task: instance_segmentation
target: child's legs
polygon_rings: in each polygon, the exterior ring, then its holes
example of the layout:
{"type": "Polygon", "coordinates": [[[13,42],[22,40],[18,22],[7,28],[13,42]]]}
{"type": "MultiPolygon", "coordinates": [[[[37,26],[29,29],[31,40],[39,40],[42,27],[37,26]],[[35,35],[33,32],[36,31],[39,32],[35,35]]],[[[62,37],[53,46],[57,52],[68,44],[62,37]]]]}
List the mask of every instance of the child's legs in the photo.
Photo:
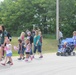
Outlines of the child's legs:
{"type": "Polygon", "coordinates": [[[20,58],[24,57],[23,56],[22,52],[21,54],[20,52],[20,58]]]}
{"type": "Polygon", "coordinates": [[[22,53],[22,57],[24,58],[25,54],[25,48],[22,53]]]}
{"type": "Polygon", "coordinates": [[[29,58],[30,54],[26,54],[26,58],[29,58]]]}
{"type": "Polygon", "coordinates": [[[30,54],[31,55],[33,55],[32,49],[31,47],[30,54]]]}
{"type": "Polygon", "coordinates": [[[8,56],[6,56],[5,59],[5,65],[7,62],[8,56]]]}
{"type": "Polygon", "coordinates": [[[21,59],[22,57],[22,53],[20,49],[18,52],[18,53],[20,56],[21,59]]]}
{"type": "Polygon", "coordinates": [[[10,62],[12,63],[12,58],[10,57],[12,56],[8,57],[10,62]]]}
{"type": "Polygon", "coordinates": [[[30,52],[26,52],[26,58],[27,60],[30,56],[30,52]]]}

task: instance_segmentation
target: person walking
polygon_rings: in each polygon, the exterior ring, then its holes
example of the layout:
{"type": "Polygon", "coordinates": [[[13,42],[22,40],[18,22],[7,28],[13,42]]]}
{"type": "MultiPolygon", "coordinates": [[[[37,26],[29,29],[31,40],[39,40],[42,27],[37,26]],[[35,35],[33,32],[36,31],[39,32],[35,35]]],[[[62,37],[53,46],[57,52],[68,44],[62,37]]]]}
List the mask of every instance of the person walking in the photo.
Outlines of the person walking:
{"type": "Polygon", "coordinates": [[[32,37],[30,30],[27,34],[27,37],[30,41],[31,48],[30,53],[31,57],[33,54],[32,48],[33,42],[33,35],[32,37]]]}
{"type": "Polygon", "coordinates": [[[3,56],[4,58],[4,50],[5,44],[5,40],[7,37],[7,31],[6,31],[4,26],[2,25],[0,25],[0,62],[2,59],[3,56]]]}
{"type": "Polygon", "coordinates": [[[40,55],[39,59],[41,57],[41,53],[42,53],[41,49],[42,43],[40,42],[40,38],[39,31],[37,30],[35,31],[34,42],[34,51],[33,58],[35,56],[36,52],[37,49],[40,55]]]}
{"type": "Polygon", "coordinates": [[[63,38],[63,34],[59,29],[59,43],[60,45],[63,38]]]}
{"type": "Polygon", "coordinates": [[[8,38],[4,41],[6,42],[6,47],[5,45],[4,49],[6,53],[6,55],[5,62],[3,63],[0,63],[5,66],[7,62],[7,59],[9,59],[10,63],[10,65],[13,65],[12,58],[12,46],[9,39],[8,38]]]}

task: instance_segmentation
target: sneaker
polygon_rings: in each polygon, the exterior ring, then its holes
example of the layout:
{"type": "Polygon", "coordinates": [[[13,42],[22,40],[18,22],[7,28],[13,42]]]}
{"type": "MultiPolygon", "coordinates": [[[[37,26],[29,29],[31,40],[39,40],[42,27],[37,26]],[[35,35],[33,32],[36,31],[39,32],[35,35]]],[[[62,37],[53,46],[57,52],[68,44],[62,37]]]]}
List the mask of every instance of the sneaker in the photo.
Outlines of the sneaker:
{"type": "Polygon", "coordinates": [[[23,58],[18,58],[18,60],[21,60],[23,58]]]}
{"type": "Polygon", "coordinates": [[[43,56],[38,57],[41,58],[43,58],[43,56]]]}
{"type": "Polygon", "coordinates": [[[10,63],[10,65],[13,65],[13,63],[10,63]]]}
{"type": "Polygon", "coordinates": [[[23,57],[23,59],[24,61],[25,57],[23,57]]]}
{"type": "Polygon", "coordinates": [[[26,63],[28,60],[25,60],[26,63]]]}
{"type": "Polygon", "coordinates": [[[7,64],[10,64],[12,62],[8,61],[7,64]]]}
{"type": "Polygon", "coordinates": [[[31,57],[34,58],[34,56],[31,57]]]}
{"type": "Polygon", "coordinates": [[[3,60],[1,59],[0,59],[1,62],[3,60]]]}
{"type": "Polygon", "coordinates": [[[4,63],[0,63],[4,66],[6,65],[4,63]]]}
{"type": "Polygon", "coordinates": [[[31,60],[33,60],[33,57],[30,57],[31,60]]]}

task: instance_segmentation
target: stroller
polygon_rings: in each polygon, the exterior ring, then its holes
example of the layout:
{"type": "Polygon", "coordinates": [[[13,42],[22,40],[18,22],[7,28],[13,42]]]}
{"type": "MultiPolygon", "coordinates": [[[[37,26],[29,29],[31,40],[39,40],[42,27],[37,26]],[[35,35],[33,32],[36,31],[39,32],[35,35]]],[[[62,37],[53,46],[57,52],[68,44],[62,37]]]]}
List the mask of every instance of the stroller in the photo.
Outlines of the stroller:
{"type": "Polygon", "coordinates": [[[72,55],[75,56],[75,52],[73,52],[74,48],[75,48],[74,41],[72,38],[67,38],[63,40],[62,40],[60,45],[58,45],[58,52],[55,54],[58,56],[68,56],[72,55]]]}

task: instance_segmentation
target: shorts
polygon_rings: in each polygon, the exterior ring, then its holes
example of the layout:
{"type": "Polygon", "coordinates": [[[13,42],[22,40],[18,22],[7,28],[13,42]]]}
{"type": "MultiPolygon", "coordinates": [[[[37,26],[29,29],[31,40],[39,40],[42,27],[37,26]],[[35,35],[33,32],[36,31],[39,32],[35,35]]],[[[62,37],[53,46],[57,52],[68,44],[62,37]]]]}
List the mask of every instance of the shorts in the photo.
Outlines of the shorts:
{"type": "Polygon", "coordinates": [[[12,56],[12,53],[10,53],[5,55],[8,57],[12,56]]]}
{"type": "Polygon", "coordinates": [[[30,52],[26,52],[26,54],[30,54],[30,52]]]}
{"type": "Polygon", "coordinates": [[[26,50],[20,50],[19,49],[18,54],[23,54],[24,56],[24,51],[26,50]]]}

